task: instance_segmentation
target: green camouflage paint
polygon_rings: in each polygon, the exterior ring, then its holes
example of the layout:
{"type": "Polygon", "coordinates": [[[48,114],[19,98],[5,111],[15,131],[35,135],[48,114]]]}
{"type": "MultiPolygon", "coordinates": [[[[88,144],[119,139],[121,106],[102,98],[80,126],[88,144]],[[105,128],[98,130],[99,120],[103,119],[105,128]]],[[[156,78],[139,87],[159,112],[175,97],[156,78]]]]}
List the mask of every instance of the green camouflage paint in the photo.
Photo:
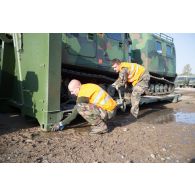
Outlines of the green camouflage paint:
{"type": "Polygon", "coordinates": [[[175,47],[172,39],[169,37],[163,34],[164,36],[148,33],[130,33],[130,36],[132,40],[132,61],[144,65],[148,71],[152,74],[152,73],[161,77],[168,77],[173,82],[176,76],[176,60],[175,47]],[[160,45],[161,43],[162,51],[161,53],[157,48],[157,41],[160,45]],[[171,48],[169,49],[170,53],[167,54],[167,47],[171,48]]]}
{"type": "Polygon", "coordinates": [[[69,33],[63,34],[62,43],[63,41],[62,48],[62,62],[66,68],[70,64],[73,68],[77,67],[85,69],[86,68],[94,70],[100,69],[109,72],[114,72],[111,66],[111,59],[117,58],[123,61],[128,61],[128,55],[130,38],[126,38],[124,33],[122,34],[118,33],[114,35],[111,33],[69,33]],[[117,38],[111,38],[117,35],[117,38]]]}

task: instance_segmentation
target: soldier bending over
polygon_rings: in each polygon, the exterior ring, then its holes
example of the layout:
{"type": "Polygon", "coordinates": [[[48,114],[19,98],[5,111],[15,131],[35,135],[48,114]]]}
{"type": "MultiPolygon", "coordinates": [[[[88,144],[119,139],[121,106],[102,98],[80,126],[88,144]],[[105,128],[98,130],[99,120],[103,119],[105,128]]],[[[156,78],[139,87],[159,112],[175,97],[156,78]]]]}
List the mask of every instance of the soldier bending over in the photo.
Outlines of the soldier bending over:
{"type": "Polygon", "coordinates": [[[141,97],[142,94],[148,90],[148,84],[150,79],[150,75],[149,74],[145,69],[144,67],[140,65],[135,63],[121,62],[121,61],[117,59],[113,59],[115,60],[112,60],[112,66],[115,72],[119,72],[119,76],[118,78],[112,85],[117,89],[122,86],[124,86],[129,83],[130,84],[132,84],[133,88],[132,94],[131,97],[131,106],[132,104],[131,110],[130,110],[135,120],[136,118],[137,120],[139,109],[139,104],[141,97]]]}
{"type": "Polygon", "coordinates": [[[107,92],[102,89],[102,88],[95,84],[90,83],[82,85],[79,80],[71,80],[68,86],[68,88],[71,94],[77,96],[77,99],[76,104],[72,112],[69,116],[59,123],[54,125],[52,129],[54,131],[63,130],[65,126],[69,124],[76,118],[78,113],[87,121],[92,125],[91,129],[90,134],[100,133],[104,133],[108,131],[107,124],[106,126],[105,120],[110,119],[115,115],[117,103],[109,96],[107,92]]]}

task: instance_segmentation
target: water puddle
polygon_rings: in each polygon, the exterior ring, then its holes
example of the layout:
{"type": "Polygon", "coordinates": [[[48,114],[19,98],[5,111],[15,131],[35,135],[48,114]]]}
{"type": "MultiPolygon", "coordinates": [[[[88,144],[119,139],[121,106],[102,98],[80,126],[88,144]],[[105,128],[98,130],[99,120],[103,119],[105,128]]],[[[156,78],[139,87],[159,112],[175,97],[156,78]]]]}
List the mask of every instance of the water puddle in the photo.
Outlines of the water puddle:
{"type": "Polygon", "coordinates": [[[143,114],[142,112],[142,118],[141,115],[139,121],[142,122],[144,122],[152,124],[164,124],[172,122],[181,123],[189,124],[190,125],[195,124],[195,112],[191,113],[185,112],[181,112],[175,111],[171,109],[160,109],[154,110],[150,109],[152,110],[144,110],[143,114]]]}
{"type": "Polygon", "coordinates": [[[174,114],[175,116],[176,122],[180,123],[195,124],[195,113],[188,113],[178,112],[174,114]]]}

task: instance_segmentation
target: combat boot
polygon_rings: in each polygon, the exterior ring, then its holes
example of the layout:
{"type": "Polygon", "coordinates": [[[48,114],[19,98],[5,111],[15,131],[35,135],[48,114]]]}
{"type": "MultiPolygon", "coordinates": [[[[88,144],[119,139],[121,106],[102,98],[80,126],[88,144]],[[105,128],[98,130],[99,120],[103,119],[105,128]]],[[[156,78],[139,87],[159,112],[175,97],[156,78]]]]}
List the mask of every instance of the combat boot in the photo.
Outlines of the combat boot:
{"type": "Polygon", "coordinates": [[[133,116],[131,112],[130,115],[131,122],[136,122],[137,121],[137,117],[135,117],[134,114],[133,116]]]}
{"type": "Polygon", "coordinates": [[[132,123],[137,121],[137,116],[135,116],[131,111],[130,114],[130,118],[132,123]]]}
{"type": "Polygon", "coordinates": [[[105,122],[103,121],[101,121],[100,124],[97,125],[92,127],[90,133],[91,134],[102,134],[108,132],[108,128],[105,122]]]}

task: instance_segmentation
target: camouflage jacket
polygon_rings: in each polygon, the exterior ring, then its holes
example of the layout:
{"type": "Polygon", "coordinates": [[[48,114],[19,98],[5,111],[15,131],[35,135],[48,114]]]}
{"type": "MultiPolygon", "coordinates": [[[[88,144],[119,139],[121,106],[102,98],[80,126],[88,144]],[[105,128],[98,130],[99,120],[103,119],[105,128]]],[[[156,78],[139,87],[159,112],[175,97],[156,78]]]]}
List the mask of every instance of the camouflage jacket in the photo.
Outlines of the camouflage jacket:
{"type": "Polygon", "coordinates": [[[119,76],[118,79],[112,84],[115,86],[119,88],[119,87],[124,86],[127,84],[128,80],[128,68],[121,68],[123,69],[119,72],[119,76]]]}
{"type": "Polygon", "coordinates": [[[61,124],[65,126],[70,124],[75,118],[76,120],[77,114],[78,116],[77,105],[79,103],[89,103],[89,98],[85,97],[79,97],[78,99],[77,97],[77,100],[76,104],[73,109],[71,114],[69,114],[69,116],[60,122],[61,124]]]}

